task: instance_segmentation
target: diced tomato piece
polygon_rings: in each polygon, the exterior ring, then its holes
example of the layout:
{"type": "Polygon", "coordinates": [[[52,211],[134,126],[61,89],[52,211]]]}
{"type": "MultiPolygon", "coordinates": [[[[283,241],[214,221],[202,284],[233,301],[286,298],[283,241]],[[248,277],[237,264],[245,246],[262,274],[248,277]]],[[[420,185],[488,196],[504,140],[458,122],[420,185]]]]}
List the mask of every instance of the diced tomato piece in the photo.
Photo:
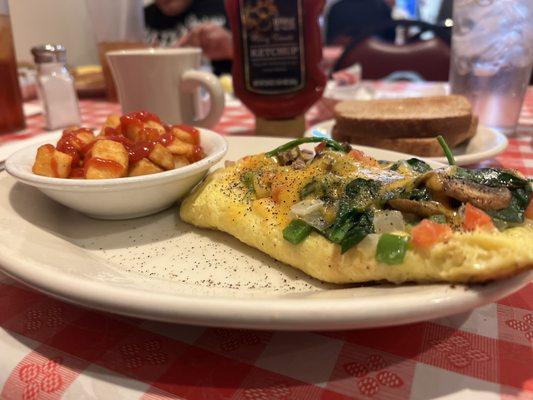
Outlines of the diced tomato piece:
{"type": "Polygon", "coordinates": [[[357,160],[361,160],[365,158],[367,158],[366,157],[363,152],[358,150],[353,149],[348,153],[350,154],[348,155],[357,160]]]}
{"type": "Polygon", "coordinates": [[[412,237],[411,242],[415,248],[427,248],[432,246],[451,237],[452,233],[452,229],[448,225],[435,222],[428,219],[424,219],[412,229],[411,233],[412,237]]]}
{"type": "Polygon", "coordinates": [[[319,152],[323,151],[326,146],[326,143],[324,142],[320,142],[314,149],[316,154],[321,153],[319,152]]]}
{"type": "Polygon", "coordinates": [[[477,229],[484,229],[491,230],[495,228],[492,220],[490,216],[480,209],[475,207],[468,202],[465,207],[464,217],[463,222],[463,228],[467,231],[473,231],[477,229]]]}
{"type": "Polygon", "coordinates": [[[369,166],[378,166],[379,164],[375,158],[366,155],[361,151],[353,149],[347,154],[351,157],[357,161],[369,166]]]}
{"type": "Polygon", "coordinates": [[[530,201],[528,206],[525,211],[525,217],[533,220],[533,195],[530,201]]]}
{"type": "Polygon", "coordinates": [[[274,201],[274,202],[279,203],[281,199],[280,197],[282,192],[283,192],[283,187],[280,185],[273,185],[272,188],[271,196],[274,201]]]}

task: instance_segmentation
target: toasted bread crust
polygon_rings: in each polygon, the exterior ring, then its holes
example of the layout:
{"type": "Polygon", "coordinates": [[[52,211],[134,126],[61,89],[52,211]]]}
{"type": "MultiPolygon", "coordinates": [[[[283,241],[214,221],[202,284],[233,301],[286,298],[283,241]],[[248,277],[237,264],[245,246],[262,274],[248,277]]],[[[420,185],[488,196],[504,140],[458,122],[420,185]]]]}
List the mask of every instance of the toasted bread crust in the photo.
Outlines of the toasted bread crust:
{"type": "Polygon", "coordinates": [[[467,99],[462,96],[450,95],[418,98],[388,99],[365,101],[344,101],[337,104],[334,110],[336,122],[340,130],[350,137],[358,138],[378,135],[382,138],[412,138],[435,137],[439,134],[445,134],[449,137],[462,134],[468,130],[472,121],[472,111],[467,99]]]}
{"type": "MultiPolygon", "coordinates": [[[[335,140],[373,147],[386,149],[426,157],[437,157],[444,156],[442,149],[436,137],[425,137],[419,138],[415,137],[399,138],[384,138],[375,134],[369,134],[359,137],[354,137],[348,134],[336,123],[332,131],[332,136],[335,140]]],[[[442,133],[449,147],[454,148],[471,138],[476,134],[478,122],[477,117],[473,117],[469,129],[461,133],[452,134],[442,133]]]]}

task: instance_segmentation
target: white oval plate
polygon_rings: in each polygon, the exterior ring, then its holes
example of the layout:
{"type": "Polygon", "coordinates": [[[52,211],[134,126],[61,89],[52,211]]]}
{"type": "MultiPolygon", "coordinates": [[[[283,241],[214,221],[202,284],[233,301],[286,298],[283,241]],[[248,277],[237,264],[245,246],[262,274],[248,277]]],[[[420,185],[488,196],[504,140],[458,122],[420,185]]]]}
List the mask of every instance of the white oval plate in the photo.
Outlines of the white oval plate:
{"type": "MultiPolygon", "coordinates": [[[[493,129],[482,126],[478,126],[476,134],[468,143],[457,147],[453,151],[457,165],[468,165],[490,159],[504,151],[508,145],[508,141],[505,135],[493,129]]],[[[304,136],[309,137],[313,136],[320,137],[331,137],[331,132],[335,123],[336,122],[332,119],[314,125],[305,132],[304,136]]],[[[424,157],[427,159],[443,163],[447,163],[446,157],[424,157]]]]}
{"type": "MultiPolygon", "coordinates": [[[[101,221],[88,218],[49,199],[34,188],[18,183],[5,173],[0,173],[0,268],[11,276],[37,289],[67,301],[100,310],[154,320],[214,326],[266,329],[301,330],[324,330],[362,328],[396,325],[441,317],[466,311],[501,298],[523,286],[532,276],[525,274],[503,281],[480,286],[446,285],[415,285],[337,286],[318,282],[221,232],[196,229],[179,221],[178,207],[147,217],[123,221],[101,221]]],[[[229,151],[225,159],[234,160],[248,154],[269,150],[283,143],[285,139],[253,137],[228,137],[229,151]]],[[[396,160],[407,156],[397,153],[367,148],[368,153],[380,159],[396,160]]]]}

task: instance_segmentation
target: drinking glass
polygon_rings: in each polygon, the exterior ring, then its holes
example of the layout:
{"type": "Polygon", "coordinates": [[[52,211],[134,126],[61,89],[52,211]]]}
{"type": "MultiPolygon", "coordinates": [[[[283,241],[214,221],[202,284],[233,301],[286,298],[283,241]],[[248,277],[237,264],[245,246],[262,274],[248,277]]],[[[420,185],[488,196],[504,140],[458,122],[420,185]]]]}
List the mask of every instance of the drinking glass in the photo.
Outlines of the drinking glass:
{"type": "Polygon", "coordinates": [[[25,127],[25,123],[22,105],[22,98],[19,85],[16,60],[8,7],[7,0],[0,0],[0,98],[0,133],[12,131],[21,129],[25,127]]]}
{"type": "Polygon", "coordinates": [[[517,125],[524,97],[531,75],[533,63],[533,0],[455,0],[453,16],[454,25],[452,39],[452,55],[450,73],[450,81],[451,93],[466,95],[472,105],[474,114],[478,116],[481,124],[508,134],[514,133],[517,125]]]}
{"type": "Polygon", "coordinates": [[[86,2],[93,28],[97,44],[98,51],[106,86],[107,98],[111,101],[117,101],[118,98],[116,89],[106,56],[107,52],[118,50],[146,48],[148,45],[144,41],[146,35],[144,26],[143,7],[143,0],[86,0],[86,2]]]}

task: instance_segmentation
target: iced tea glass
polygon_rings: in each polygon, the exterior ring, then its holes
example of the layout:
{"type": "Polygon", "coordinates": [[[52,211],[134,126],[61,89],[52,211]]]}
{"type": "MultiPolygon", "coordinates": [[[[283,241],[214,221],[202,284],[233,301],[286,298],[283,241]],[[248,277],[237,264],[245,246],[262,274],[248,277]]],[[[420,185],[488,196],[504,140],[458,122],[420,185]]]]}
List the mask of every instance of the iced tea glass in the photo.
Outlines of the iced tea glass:
{"type": "Polygon", "coordinates": [[[1,86],[0,93],[0,134],[25,128],[25,121],[22,106],[22,98],[19,85],[16,60],[11,26],[8,8],[7,0],[0,0],[0,82],[1,86]]]}

